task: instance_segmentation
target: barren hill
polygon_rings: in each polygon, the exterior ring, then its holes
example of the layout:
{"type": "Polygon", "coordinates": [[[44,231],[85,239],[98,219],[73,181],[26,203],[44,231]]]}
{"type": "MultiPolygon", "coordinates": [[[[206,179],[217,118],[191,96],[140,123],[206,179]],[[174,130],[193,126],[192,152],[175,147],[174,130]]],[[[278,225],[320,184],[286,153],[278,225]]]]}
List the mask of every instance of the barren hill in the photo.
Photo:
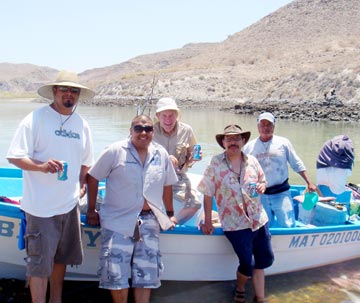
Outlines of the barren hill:
{"type": "MultiPolygon", "coordinates": [[[[86,71],[80,75],[82,80],[96,90],[98,95],[92,102],[101,102],[105,100],[123,104],[138,98],[145,98],[149,93],[153,78],[157,81],[154,91],[154,98],[167,95],[175,96],[183,106],[201,104],[212,102],[213,106],[228,106],[246,101],[257,102],[322,100],[326,92],[335,89],[339,99],[347,103],[360,102],[360,25],[360,0],[296,0],[264,18],[247,28],[228,37],[224,42],[212,43],[190,44],[178,49],[136,57],[126,62],[106,67],[86,71]]],[[[25,72],[4,72],[0,72],[0,92],[5,90],[27,90],[53,78],[54,70],[35,67],[36,73],[28,72],[24,65],[17,68],[25,72]],[[10,81],[9,74],[14,76],[10,81]],[[18,85],[13,84],[18,81],[18,85]]],[[[5,67],[0,64],[0,71],[5,67]]]]}

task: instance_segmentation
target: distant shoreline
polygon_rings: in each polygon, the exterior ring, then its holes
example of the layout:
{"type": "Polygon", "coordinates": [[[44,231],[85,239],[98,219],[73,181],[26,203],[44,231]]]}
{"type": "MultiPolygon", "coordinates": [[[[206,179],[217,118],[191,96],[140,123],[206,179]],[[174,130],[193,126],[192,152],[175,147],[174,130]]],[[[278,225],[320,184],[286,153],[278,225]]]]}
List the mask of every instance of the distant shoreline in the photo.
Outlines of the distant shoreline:
{"type": "MultiPolygon", "coordinates": [[[[182,108],[200,109],[205,108],[210,108],[242,115],[257,115],[262,112],[267,111],[272,112],[278,120],[287,120],[317,122],[321,121],[355,123],[360,122],[360,106],[357,104],[345,104],[335,98],[334,100],[309,101],[311,100],[297,102],[288,100],[282,101],[245,102],[241,104],[236,104],[213,101],[197,102],[186,100],[178,100],[178,105],[182,108]]],[[[112,100],[95,98],[97,99],[83,100],[80,104],[93,106],[116,107],[126,107],[136,105],[136,101],[141,102],[140,100],[133,100],[129,98],[112,100]]],[[[26,102],[43,103],[49,103],[49,100],[40,98],[7,98],[0,98],[0,104],[8,102],[22,103],[26,102]]],[[[152,106],[155,102],[151,102],[148,106],[152,106]]]]}
{"type": "Polygon", "coordinates": [[[5,98],[0,98],[0,103],[11,102],[9,101],[13,102],[17,102],[21,103],[26,102],[31,102],[35,100],[34,98],[13,98],[7,97],[5,98]]]}

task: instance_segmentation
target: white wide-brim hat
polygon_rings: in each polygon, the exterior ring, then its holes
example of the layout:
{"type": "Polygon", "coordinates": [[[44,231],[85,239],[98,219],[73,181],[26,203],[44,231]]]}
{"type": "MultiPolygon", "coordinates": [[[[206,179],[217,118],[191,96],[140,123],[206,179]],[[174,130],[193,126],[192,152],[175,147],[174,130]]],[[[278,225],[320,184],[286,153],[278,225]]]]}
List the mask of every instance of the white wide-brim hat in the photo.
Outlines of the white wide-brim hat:
{"type": "Polygon", "coordinates": [[[54,83],[51,83],[43,86],[38,89],[38,94],[43,97],[48,99],[53,100],[54,97],[53,92],[53,87],[55,86],[59,86],[76,87],[81,89],[79,97],[79,100],[90,99],[94,97],[95,96],[95,92],[89,88],[85,86],[78,83],[78,77],[76,73],[75,72],[67,71],[60,71],[58,74],[56,79],[54,83]]]}

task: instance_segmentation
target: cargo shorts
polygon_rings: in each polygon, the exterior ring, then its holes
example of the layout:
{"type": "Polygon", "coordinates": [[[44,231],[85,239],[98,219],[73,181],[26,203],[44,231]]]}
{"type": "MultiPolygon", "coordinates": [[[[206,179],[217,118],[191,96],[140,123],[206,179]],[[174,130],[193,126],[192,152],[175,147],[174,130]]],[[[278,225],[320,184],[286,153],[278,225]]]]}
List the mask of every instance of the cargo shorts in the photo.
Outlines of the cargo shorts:
{"type": "Polygon", "coordinates": [[[27,255],[25,259],[27,266],[27,276],[40,277],[48,277],[52,274],[54,264],[79,265],[82,263],[83,255],[81,235],[80,214],[78,205],[69,212],[65,214],[58,215],[51,217],[36,217],[26,212],[26,217],[25,246],[27,255]]]}
{"type": "Polygon", "coordinates": [[[139,217],[140,241],[135,241],[133,237],[129,237],[107,229],[102,229],[101,232],[102,241],[98,271],[99,281],[100,279],[99,288],[109,289],[114,290],[132,287],[137,288],[157,288],[161,286],[160,278],[163,268],[159,246],[159,242],[160,226],[153,213],[149,213],[139,217]]]}

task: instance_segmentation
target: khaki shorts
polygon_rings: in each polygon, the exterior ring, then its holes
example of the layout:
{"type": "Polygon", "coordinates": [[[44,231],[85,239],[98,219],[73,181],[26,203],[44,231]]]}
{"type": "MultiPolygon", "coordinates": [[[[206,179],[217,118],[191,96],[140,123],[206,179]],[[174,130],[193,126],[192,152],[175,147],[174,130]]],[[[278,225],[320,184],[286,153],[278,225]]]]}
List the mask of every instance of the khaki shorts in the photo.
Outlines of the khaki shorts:
{"type": "Polygon", "coordinates": [[[83,256],[81,236],[80,217],[78,205],[68,213],[45,218],[41,217],[37,217],[26,213],[26,224],[25,241],[27,256],[25,260],[27,264],[27,276],[40,277],[48,277],[52,274],[54,264],[79,265],[82,263],[83,256]]]}

